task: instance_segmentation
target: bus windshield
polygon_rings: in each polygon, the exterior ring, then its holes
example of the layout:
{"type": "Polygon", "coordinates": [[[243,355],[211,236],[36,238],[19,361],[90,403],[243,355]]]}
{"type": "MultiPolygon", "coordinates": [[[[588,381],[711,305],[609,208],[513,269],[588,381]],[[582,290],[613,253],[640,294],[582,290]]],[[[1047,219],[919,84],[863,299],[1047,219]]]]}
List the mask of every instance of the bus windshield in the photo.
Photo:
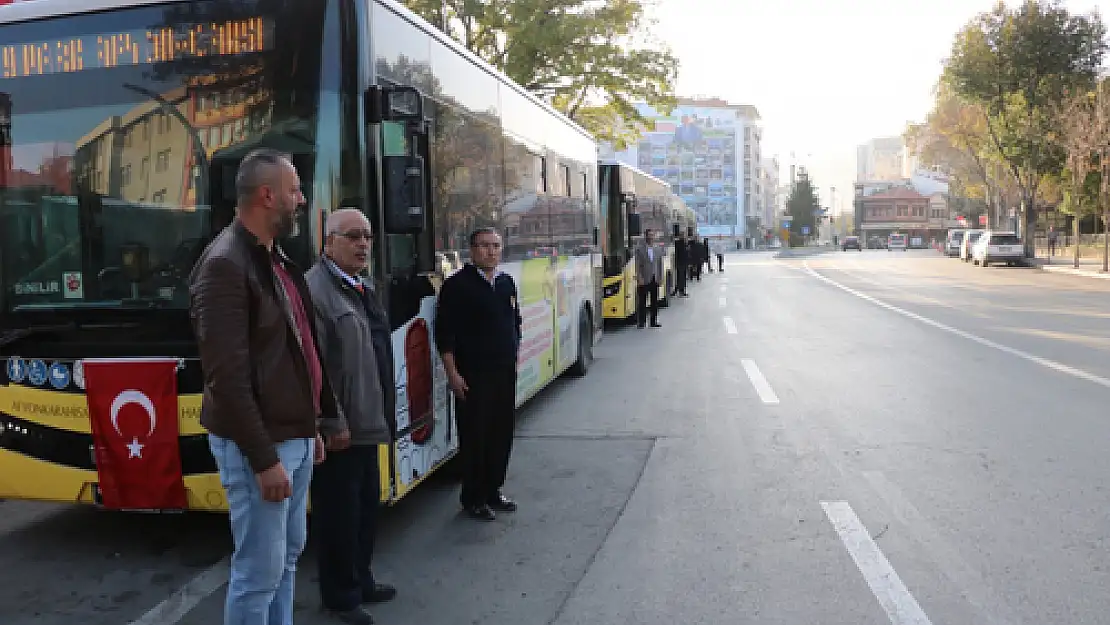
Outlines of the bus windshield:
{"type": "Polygon", "coordinates": [[[214,1],[172,3],[0,25],[0,314],[41,310],[140,307],[182,309],[188,306],[187,281],[192,265],[214,234],[231,220],[232,210],[213,208],[213,184],[222,184],[220,196],[234,198],[234,176],[219,177],[214,163],[235,162],[249,149],[263,144],[296,154],[314,152],[313,117],[319,78],[321,4],[283,0],[214,1]],[[314,69],[291,71],[297,65],[314,69]]]}

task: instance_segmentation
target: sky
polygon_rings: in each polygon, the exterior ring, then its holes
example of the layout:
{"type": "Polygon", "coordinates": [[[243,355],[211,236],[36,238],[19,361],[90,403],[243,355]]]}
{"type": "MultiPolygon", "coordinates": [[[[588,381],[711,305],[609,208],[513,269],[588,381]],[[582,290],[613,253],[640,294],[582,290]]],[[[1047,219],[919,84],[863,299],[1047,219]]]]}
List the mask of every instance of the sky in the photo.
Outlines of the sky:
{"type": "MultiPolygon", "coordinates": [[[[980,12],[992,9],[994,0],[658,0],[652,32],[676,54],[680,63],[677,93],[681,96],[717,96],[735,104],[751,104],[760,112],[764,129],[762,151],[764,158],[778,155],[784,182],[789,178],[790,153],[795,153],[795,162],[808,168],[826,206],[835,187],[836,209],[850,212],[857,146],[873,138],[901,135],[909,122],[923,121],[933,102],[933,91],[957,31],[980,12]]],[[[1064,3],[1073,12],[1087,12],[1097,7],[1106,20],[1110,1],[1071,0],[1064,3]]]]}

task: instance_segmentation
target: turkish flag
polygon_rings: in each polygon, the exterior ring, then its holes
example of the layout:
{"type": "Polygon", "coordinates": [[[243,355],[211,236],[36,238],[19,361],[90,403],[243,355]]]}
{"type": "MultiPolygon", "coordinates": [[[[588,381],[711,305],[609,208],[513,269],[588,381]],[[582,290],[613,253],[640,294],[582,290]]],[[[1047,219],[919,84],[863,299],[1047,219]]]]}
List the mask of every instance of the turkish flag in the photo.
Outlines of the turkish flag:
{"type": "Polygon", "coordinates": [[[148,510],[179,510],[187,507],[180,459],[177,396],[177,359],[131,359],[125,360],[85,360],[83,364],[87,398],[102,505],[111,509],[148,510]]]}

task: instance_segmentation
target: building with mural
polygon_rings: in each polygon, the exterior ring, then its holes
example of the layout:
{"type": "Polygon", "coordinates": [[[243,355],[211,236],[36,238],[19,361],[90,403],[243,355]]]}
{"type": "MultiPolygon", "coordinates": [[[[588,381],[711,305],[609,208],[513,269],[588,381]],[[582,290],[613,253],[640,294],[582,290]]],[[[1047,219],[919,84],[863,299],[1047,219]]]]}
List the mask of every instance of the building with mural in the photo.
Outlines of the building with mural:
{"type": "Polygon", "coordinates": [[[709,237],[728,237],[742,240],[750,236],[758,236],[764,217],[763,197],[760,192],[762,131],[758,112],[753,106],[731,104],[719,99],[680,99],[677,107],[667,116],[644,104],[636,106],[649,125],[638,142],[619,152],[603,148],[602,157],[618,160],[668,182],[672,188],[697,214],[699,235],[709,237]]]}

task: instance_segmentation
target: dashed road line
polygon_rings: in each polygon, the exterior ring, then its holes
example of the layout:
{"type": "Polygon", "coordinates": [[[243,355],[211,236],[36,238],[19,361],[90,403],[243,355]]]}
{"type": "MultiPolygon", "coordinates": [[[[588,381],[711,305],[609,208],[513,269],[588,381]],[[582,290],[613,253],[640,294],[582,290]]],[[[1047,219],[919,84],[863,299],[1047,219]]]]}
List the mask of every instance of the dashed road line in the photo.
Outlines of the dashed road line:
{"type": "Polygon", "coordinates": [[[722,296],[722,297],[719,298],[719,306],[720,308],[724,308],[727,306],[727,302],[726,298],[722,296]]]}
{"type": "Polygon", "coordinates": [[[930,620],[898,575],[849,504],[844,501],[821,501],[821,505],[859,570],[893,625],[932,625],[930,620]]]}
{"type": "Polygon", "coordinates": [[[738,334],[737,329],[731,317],[727,316],[722,318],[727,333],[732,334],[738,334]]]}
{"type": "Polygon", "coordinates": [[[750,381],[757,392],[761,400],[766,404],[779,404],[779,399],[771,386],[754,361],[750,359],[742,359],[742,365],[750,381]]]}

